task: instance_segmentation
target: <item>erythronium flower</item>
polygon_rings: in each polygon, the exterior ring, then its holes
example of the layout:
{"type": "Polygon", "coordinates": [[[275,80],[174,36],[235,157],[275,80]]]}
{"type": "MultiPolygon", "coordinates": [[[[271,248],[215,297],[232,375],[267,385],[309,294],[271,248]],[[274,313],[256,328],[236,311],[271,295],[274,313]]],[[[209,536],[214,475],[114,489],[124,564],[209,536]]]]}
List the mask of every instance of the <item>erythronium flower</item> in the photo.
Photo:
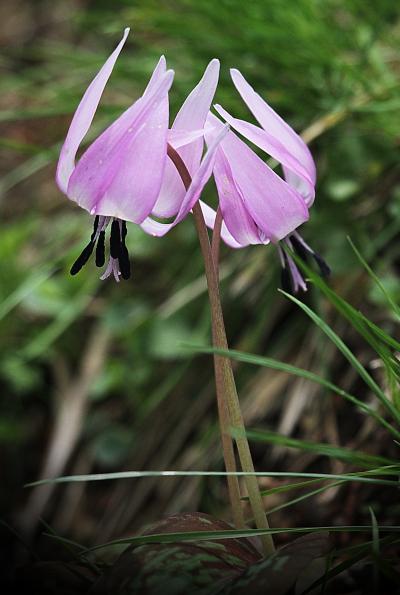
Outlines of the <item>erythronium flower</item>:
{"type": "Polygon", "coordinates": [[[187,215],[199,197],[212,172],[217,145],[228,127],[222,127],[222,133],[210,147],[202,161],[203,143],[203,128],[215,91],[219,74],[219,61],[214,59],[209,64],[202,79],[186,100],[170,131],[168,94],[175,72],[166,69],[165,57],[161,57],[142,96],[130,107],[92,143],[75,164],[75,159],[80,145],[90,127],[106,84],[129,33],[127,28],[122,39],[87,89],[74,115],[59,158],[56,177],[59,188],[72,200],[85,209],[94,217],[93,231],[89,242],[71,268],[71,273],[76,274],[88,260],[96,247],[96,265],[101,267],[106,263],[105,232],[110,225],[110,255],[102,280],[112,274],[116,280],[130,277],[130,263],[125,241],[128,221],[138,224],[154,235],[163,235],[187,215]],[[180,150],[192,177],[190,187],[186,190],[167,156],[168,142],[176,150],[180,150]],[[167,225],[150,220],[150,214],[167,217],[176,215],[175,220],[167,225]],[[163,226],[161,230],[152,228],[153,223],[163,226]]]}
{"type": "MultiPolygon", "coordinates": [[[[295,230],[309,218],[309,211],[315,196],[316,168],[309,149],[301,138],[254,90],[237,70],[231,70],[232,79],[242,98],[262,127],[233,117],[218,104],[214,108],[234,130],[267,153],[282,165],[284,179],[277,174],[233,132],[229,132],[221,142],[217,150],[214,169],[214,175],[218,191],[221,210],[226,229],[222,236],[225,241],[232,246],[236,243],[240,246],[272,242],[277,244],[283,272],[283,282],[286,287],[291,285],[294,291],[306,290],[306,284],[290,255],[282,247],[282,243],[302,256],[308,254],[315,258],[323,274],[330,271],[323,259],[310,248],[295,230]]],[[[213,142],[223,125],[221,121],[210,113],[208,117],[205,136],[207,143],[213,142]]]]}

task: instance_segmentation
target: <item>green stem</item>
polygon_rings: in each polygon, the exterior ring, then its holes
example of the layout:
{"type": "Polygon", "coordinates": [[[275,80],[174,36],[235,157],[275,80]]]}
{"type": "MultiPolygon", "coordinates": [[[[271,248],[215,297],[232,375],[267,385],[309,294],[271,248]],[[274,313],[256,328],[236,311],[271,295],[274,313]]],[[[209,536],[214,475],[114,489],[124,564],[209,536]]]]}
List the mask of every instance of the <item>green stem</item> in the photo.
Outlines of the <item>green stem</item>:
{"type": "MultiPolygon", "coordinates": [[[[224,373],[222,363],[222,359],[219,355],[214,355],[214,363],[217,403],[221,438],[223,455],[226,471],[232,473],[236,473],[237,469],[234,448],[232,438],[230,432],[230,424],[229,413],[224,395],[224,373]]],[[[238,528],[245,528],[245,523],[242,506],[238,476],[232,475],[227,477],[228,492],[231,506],[234,525],[238,528]]],[[[183,161],[177,152],[168,144],[168,155],[176,167],[187,190],[191,182],[191,177],[183,161]]],[[[213,332],[213,344],[216,339],[213,332]]]]}
{"type": "MultiPolygon", "coordinates": [[[[256,526],[259,529],[270,529],[265,513],[257,479],[254,475],[254,467],[247,438],[234,378],[230,359],[220,356],[214,358],[216,374],[217,400],[222,402],[219,407],[222,438],[232,428],[235,438],[242,470],[250,475],[245,475],[245,482],[256,526]]],[[[220,298],[219,281],[214,262],[207,230],[199,202],[192,208],[204,262],[211,312],[213,343],[216,348],[223,349],[228,349],[227,340],[220,298]]],[[[176,166],[186,188],[190,185],[191,179],[186,167],[179,155],[170,145],[167,150],[169,156],[176,166]]],[[[261,538],[265,555],[270,555],[274,550],[272,535],[263,535],[261,538]]],[[[217,227],[218,237],[213,242],[214,254],[218,253],[219,238],[222,221],[220,214],[217,227]]]]}
{"type": "Polygon", "coordinates": [[[220,247],[221,231],[223,219],[222,214],[221,208],[218,206],[216,214],[216,218],[214,224],[213,232],[212,237],[211,249],[212,257],[217,278],[219,282],[219,261],[220,247]]]}

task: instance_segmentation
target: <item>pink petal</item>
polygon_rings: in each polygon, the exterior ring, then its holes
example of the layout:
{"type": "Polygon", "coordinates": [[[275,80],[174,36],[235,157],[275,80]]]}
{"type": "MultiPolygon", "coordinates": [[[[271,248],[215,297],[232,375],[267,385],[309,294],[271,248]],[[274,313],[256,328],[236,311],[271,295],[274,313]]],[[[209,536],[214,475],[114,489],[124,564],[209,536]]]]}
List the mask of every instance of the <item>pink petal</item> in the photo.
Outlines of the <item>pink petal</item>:
{"type": "MultiPolygon", "coordinates": [[[[188,96],[178,113],[173,124],[172,129],[192,131],[190,130],[203,129],[208,114],[214,97],[218,82],[220,65],[218,59],[213,59],[208,65],[201,80],[188,96]]],[[[193,175],[200,164],[203,150],[203,142],[200,138],[199,141],[191,144],[183,149],[179,152],[190,174],[193,175]]]]}
{"type": "MultiPolygon", "coordinates": [[[[107,164],[109,161],[111,152],[129,128],[132,128],[137,120],[143,116],[153,104],[153,101],[157,102],[163,90],[163,81],[166,75],[165,68],[165,59],[162,55],[154,70],[150,80],[141,98],[136,101],[119,116],[92,144],[86,151],[79,161],[78,167],[82,168],[83,164],[88,170],[94,165],[89,163],[89,159],[93,152],[95,153],[95,168],[98,168],[98,163],[107,164]]],[[[74,196],[69,197],[76,200],[74,196]]]]}
{"type": "MultiPolygon", "coordinates": [[[[216,216],[216,211],[204,202],[200,200],[199,201],[202,210],[206,225],[211,229],[214,229],[214,227],[216,216]]],[[[227,228],[223,221],[221,229],[221,237],[226,244],[235,249],[244,247],[246,244],[242,245],[237,242],[230,233],[227,228]]]]}
{"type": "Polygon", "coordinates": [[[263,150],[283,165],[285,170],[285,177],[289,184],[294,186],[300,193],[305,198],[306,202],[311,203],[315,196],[314,183],[309,177],[309,173],[300,161],[275,137],[268,132],[250,123],[233,117],[219,105],[214,105],[215,109],[226,121],[233,128],[251,142],[263,150]]]}
{"type": "Polygon", "coordinates": [[[168,141],[174,149],[177,149],[184,146],[189,144],[198,139],[204,136],[204,129],[200,129],[196,130],[188,131],[176,129],[170,129],[168,132],[168,141]]]}
{"type": "Polygon", "coordinates": [[[72,175],[68,187],[68,195],[81,206],[90,212],[106,216],[113,216],[139,223],[151,212],[160,190],[166,159],[166,148],[168,124],[168,92],[173,80],[173,71],[166,71],[151,94],[147,93],[130,108],[90,146],[81,158],[72,175]]]}
{"type": "MultiPolygon", "coordinates": [[[[243,246],[260,243],[260,239],[257,227],[247,211],[240,191],[236,184],[231,168],[222,149],[218,148],[216,156],[213,173],[218,192],[220,206],[225,224],[230,233],[239,244],[243,246]]],[[[218,133],[223,127],[223,123],[210,113],[207,121],[207,125],[205,131],[205,137],[208,145],[213,141],[218,133]]]]}
{"type": "MultiPolygon", "coordinates": [[[[308,179],[315,185],[316,177],[315,163],[307,146],[301,138],[254,90],[239,71],[235,69],[231,69],[231,77],[238,91],[249,108],[267,134],[273,139],[278,142],[301,163],[308,175],[308,179]]],[[[308,198],[310,204],[312,199],[308,198]]]]}
{"type": "Polygon", "coordinates": [[[166,60],[164,55],[162,55],[153,71],[152,75],[146,88],[143,94],[145,96],[152,93],[157,87],[165,74],[166,70],[166,60]]]}
{"type": "Polygon", "coordinates": [[[114,51],[109,57],[86,91],[74,115],[64,143],[61,152],[57,168],[56,179],[58,185],[62,192],[66,193],[69,180],[75,165],[75,159],[79,146],[89,129],[104,89],[123,46],[129,33],[129,28],[126,28],[122,39],[114,51]]]}
{"type": "Polygon", "coordinates": [[[142,229],[149,234],[160,237],[163,236],[187,216],[199,198],[204,187],[211,176],[214,164],[216,151],[221,141],[227,133],[229,127],[225,126],[212,144],[209,147],[199,167],[193,176],[192,181],[185,195],[177,215],[174,221],[167,224],[156,221],[149,217],[141,224],[142,229]]]}
{"type": "MultiPolygon", "coordinates": [[[[201,80],[188,96],[177,115],[172,127],[172,131],[177,130],[190,132],[204,128],[204,124],[213,99],[218,81],[219,71],[219,61],[215,59],[209,63],[201,80]]],[[[171,217],[177,213],[185,195],[185,189],[175,167],[171,161],[167,161],[164,179],[160,194],[154,209],[154,215],[161,217],[171,217]]],[[[193,142],[181,147],[178,151],[190,174],[194,174],[200,163],[203,150],[203,138],[199,138],[193,142]]]]}
{"type": "MultiPolygon", "coordinates": [[[[276,242],[284,238],[301,224],[308,219],[308,210],[303,198],[270,168],[242,141],[230,131],[222,141],[218,152],[223,152],[228,163],[237,189],[241,196],[246,210],[263,234],[271,241],[276,242]]],[[[236,237],[239,232],[233,225],[241,224],[238,218],[229,230],[236,237]]],[[[244,223],[244,233],[248,233],[248,225],[244,223]]]]}

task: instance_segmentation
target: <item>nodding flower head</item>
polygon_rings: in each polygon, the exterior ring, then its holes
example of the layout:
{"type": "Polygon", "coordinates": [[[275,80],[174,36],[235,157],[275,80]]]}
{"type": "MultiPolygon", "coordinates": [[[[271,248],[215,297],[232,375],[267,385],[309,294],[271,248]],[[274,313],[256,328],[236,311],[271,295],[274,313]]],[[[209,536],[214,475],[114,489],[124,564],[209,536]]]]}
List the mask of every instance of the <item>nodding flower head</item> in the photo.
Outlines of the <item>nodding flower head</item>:
{"type": "Polygon", "coordinates": [[[60,190],[94,217],[94,225],[90,240],[72,267],[71,273],[76,274],[88,260],[95,249],[97,266],[102,267],[106,260],[106,233],[110,228],[109,257],[102,279],[112,275],[117,280],[130,277],[130,264],[125,242],[127,230],[126,221],[141,225],[144,230],[153,235],[164,235],[190,212],[212,172],[218,140],[211,146],[203,159],[203,128],[217,85],[219,73],[219,61],[214,59],[209,64],[202,79],[185,101],[170,131],[168,94],[175,72],[166,69],[165,57],[161,57],[142,96],[127,109],[90,145],[76,163],[77,152],[90,127],[106,84],[129,33],[127,28],[122,39],[88,87],[75,112],[60,154],[56,177],[60,190]],[[168,144],[181,153],[192,176],[192,183],[186,188],[167,156],[168,144]],[[176,217],[172,223],[162,223],[152,219],[151,214],[160,217],[176,217]]]}
{"type": "MultiPolygon", "coordinates": [[[[316,168],[311,153],[302,139],[255,91],[237,70],[231,70],[232,79],[238,91],[260,126],[235,118],[219,105],[215,106],[217,113],[240,135],[257,146],[281,164],[284,178],[275,173],[234,131],[228,133],[218,147],[215,161],[214,172],[225,229],[221,237],[232,247],[242,247],[251,244],[265,244],[272,242],[278,246],[286,288],[306,290],[306,284],[290,255],[284,248],[288,247],[298,252],[310,254],[320,265],[321,270],[325,275],[329,269],[322,259],[306,244],[295,230],[309,218],[309,211],[315,196],[316,168]]],[[[217,117],[210,113],[207,120],[206,141],[211,143],[223,124],[217,117]]]]}

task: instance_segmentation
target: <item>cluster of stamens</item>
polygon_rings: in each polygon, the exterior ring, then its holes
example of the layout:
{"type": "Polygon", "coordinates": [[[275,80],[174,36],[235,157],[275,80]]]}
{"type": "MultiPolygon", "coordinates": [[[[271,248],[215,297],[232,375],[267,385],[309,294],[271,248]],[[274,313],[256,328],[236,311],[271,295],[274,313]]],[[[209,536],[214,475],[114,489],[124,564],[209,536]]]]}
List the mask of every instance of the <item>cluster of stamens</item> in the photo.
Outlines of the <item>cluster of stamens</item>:
{"type": "MultiPolygon", "coordinates": [[[[282,247],[278,245],[278,250],[282,268],[281,277],[282,286],[285,291],[291,291],[298,292],[300,289],[307,292],[307,286],[305,281],[293,259],[282,247]]],[[[306,262],[310,257],[315,261],[319,268],[321,276],[327,278],[330,274],[330,268],[324,259],[309,246],[303,239],[298,232],[294,232],[283,240],[283,241],[291,251],[296,253],[300,258],[306,262]]]]}
{"type": "Polygon", "coordinates": [[[91,235],[90,240],[72,266],[70,271],[72,276],[77,274],[88,261],[95,248],[95,261],[97,267],[103,267],[106,259],[105,240],[106,230],[111,221],[110,243],[109,258],[105,271],[101,277],[102,281],[112,274],[117,282],[122,278],[129,279],[130,275],[130,263],[128,251],[125,242],[127,231],[126,222],[116,218],[100,216],[96,216],[94,222],[93,231],[91,235]]]}

